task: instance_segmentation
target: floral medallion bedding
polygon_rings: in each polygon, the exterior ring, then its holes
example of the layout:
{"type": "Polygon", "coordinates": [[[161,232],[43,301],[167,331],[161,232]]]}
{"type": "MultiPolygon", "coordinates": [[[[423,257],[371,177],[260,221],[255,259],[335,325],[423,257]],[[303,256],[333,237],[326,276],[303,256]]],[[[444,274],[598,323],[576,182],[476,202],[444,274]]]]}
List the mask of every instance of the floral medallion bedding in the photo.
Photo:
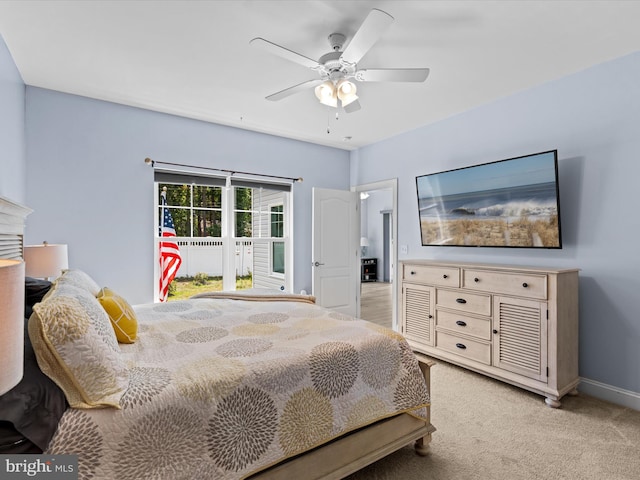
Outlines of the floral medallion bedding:
{"type": "Polygon", "coordinates": [[[184,301],[136,306],[138,338],[135,344],[120,344],[121,356],[129,371],[129,385],[120,402],[121,408],[67,409],[46,452],[52,454],[72,453],[79,454],[80,478],[120,479],[238,479],[303,452],[350,431],[405,411],[424,419],[430,396],[418,365],[406,341],[396,332],[304,302],[288,301],[249,301],[220,298],[196,298],[184,301]]]}

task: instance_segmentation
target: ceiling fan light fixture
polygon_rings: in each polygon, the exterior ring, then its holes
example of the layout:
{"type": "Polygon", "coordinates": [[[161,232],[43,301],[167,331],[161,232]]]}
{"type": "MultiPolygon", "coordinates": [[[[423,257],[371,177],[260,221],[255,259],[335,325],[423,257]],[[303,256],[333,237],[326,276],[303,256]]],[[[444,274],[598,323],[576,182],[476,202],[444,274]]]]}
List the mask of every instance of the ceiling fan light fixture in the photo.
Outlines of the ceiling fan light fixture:
{"type": "Polygon", "coordinates": [[[336,87],[338,91],[338,93],[344,95],[355,94],[356,88],[355,84],[345,79],[341,79],[337,84],[336,87]]]}
{"type": "Polygon", "coordinates": [[[335,87],[331,81],[326,81],[319,85],[315,89],[315,94],[318,99],[322,104],[333,107],[337,107],[337,93],[335,87]]]}
{"type": "Polygon", "coordinates": [[[259,37],[252,39],[250,44],[315,71],[319,74],[319,78],[298,84],[266,97],[267,100],[277,101],[309,88],[315,88],[315,94],[320,103],[338,109],[340,106],[345,113],[351,113],[361,109],[359,98],[356,94],[356,84],[350,80],[361,82],[424,82],[429,74],[429,68],[378,68],[358,70],[358,64],[394,21],[394,17],[379,9],[373,8],[344,48],[346,37],[343,33],[331,33],[328,38],[332,50],[320,57],[317,61],[259,37]]]}
{"type": "Polygon", "coordinates": [[[356,85],[345,79],[341,79],[338,83],[336,87],[337,91],[337,95],[340,100],[343,107],[347,106],[359,98],[356,94],[356,85]]]}

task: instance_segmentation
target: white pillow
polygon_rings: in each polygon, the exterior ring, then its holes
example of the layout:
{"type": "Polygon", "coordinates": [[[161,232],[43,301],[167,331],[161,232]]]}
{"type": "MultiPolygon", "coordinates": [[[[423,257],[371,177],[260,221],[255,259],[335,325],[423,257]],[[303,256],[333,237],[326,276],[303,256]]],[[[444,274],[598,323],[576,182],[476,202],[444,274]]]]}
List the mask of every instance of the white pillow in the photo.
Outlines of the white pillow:
{"type": "Polygon", "coordinates": [[[68,270],[63,270],[62,275],[55,280],[55,284],[63,284],[72,285],[86,290],[91,293],[94,297],[97,296],[100,290],[100,286],[87,274],[84,271],[75,269],[66,269],[68,270]]]}
{"type": "Polygon", "coordinates": [[[56,282],[52,290],[42,302],[36,304],[28,325],[29,333],[40,368],[48,376],[63,390],[70,405],[77,408],[96,408],[111,407],[120,408],[120,399],[128,387],[129,379],[128,371],[120,353],[119,347],[109,317],[98,301],[89,291],[70,284],[56,282]]]}

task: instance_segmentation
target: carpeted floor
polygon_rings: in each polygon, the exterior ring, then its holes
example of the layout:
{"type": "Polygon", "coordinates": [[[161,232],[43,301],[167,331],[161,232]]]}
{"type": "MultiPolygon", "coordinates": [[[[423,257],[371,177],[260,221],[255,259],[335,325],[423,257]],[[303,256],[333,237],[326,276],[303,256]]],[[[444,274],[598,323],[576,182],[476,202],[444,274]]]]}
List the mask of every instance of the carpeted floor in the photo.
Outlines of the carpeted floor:
{"type": "Polygon", "coordinates": [[[640,412],[583,395],[563,398],[561,409],[551,409],[544,404],[543,397],[439,361],[432,369],[432,423],[438,430],[433,435],[430,454],[425,457],[417,456],[410,445],[347,478],[351,480],[468,480],[472,479],[493,480],[545,480],[550,479],[601,480],[640,480],[640,412]]]}

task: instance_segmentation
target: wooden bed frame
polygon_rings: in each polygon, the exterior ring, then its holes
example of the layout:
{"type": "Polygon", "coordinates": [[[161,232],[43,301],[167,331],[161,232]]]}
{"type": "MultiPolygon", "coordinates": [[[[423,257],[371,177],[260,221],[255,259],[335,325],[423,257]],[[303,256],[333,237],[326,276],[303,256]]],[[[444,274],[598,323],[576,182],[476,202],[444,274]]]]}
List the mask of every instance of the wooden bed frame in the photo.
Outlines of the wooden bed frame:
{"type": "MultiPolygon", "coordinates": [[[[430,407],[427,407],[427,420],[421,420],[406,413],[377,422],[369,426],[346,435],[298,456],[247,477],[252,480],[289,480],[293,478],[304,478],[310,480],[330,480],[343,478],[413,442],[417,454],[423,456],[428,453],[432,434],[436,429],[430,422],[430,407]]],[[[415,353],[431,396],[430,369],[435,363],[427,357],[417,353],[415,353]]]]}
{"type": "MultiPolygon", "coordinates": [[[[436,430],[430,422],[430,407],[427,407],[427,420],[422,420],[406,413],[383,420],[335,439],[328,443],[249,476],[253,480],[289,480],[293,478],[303,478],[307,480],[322,479],[326,480],[343,478],[413,442],[418,455],[425,456],[428,452],[432,433],[436,430]]],[[[32,210],[0,196],[0,258],[20,258],[22,253],[24,224],[25,218],[32,210]]],[[[435,363],[427,357],[416,353],[420,367],[430,393],[430,368],[435,363]]]]}

